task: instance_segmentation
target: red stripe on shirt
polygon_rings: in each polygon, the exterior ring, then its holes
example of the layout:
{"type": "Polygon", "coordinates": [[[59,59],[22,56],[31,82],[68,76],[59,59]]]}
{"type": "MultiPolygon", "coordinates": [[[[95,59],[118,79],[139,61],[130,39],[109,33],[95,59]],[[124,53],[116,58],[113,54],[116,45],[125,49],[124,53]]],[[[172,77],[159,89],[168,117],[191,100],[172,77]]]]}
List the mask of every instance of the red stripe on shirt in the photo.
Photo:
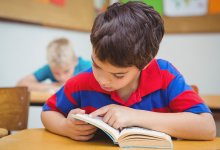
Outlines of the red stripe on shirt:
{"type": "Polygon", "coordinates": [[[71,89],[68,89],[72,87],[67,88],[69,87],[67,86],[65,87],[64,88],[64,92],[67,98],[70,102],[76,106],[79,106],[75,99],[73,98],[71,94],[73,93],[68,91],[71,89]]]}
{"type": "Polygon", "coordinates": [[[46,103],[47,103],[47,104],[50,108],[50,109],[54,111],[58,111],[57,107],[56,106],[56,95],[55,94],[53,95],[48,99],[46,103]]]}
{"type": "Polygon", "coordinates": [[[167,70],[161,70],[160,73],[161,71],[162,81],[163,81],[162,84],[162,89],[167,89],[167,88],[172,80],[176,77],[167,70]]]}
{"type": "Polygon", "coordinates": [[[67,85],[71,88],[69,88],[71,93],[77,92],[83,90],[93,91],[109,94],[109,92],[105,91],[101,88],[99,84],[94,77],[93,73],[83,72],[85,73],[82,73],[78,75],[71,78],[66,85],[67,85]]]}
{"type": "Polygon", "coordinates": [[[179,95],[170,102],[170,107],[172,111],[177,112],[182,112],[198,104],[203,103],[203,101],[200,96],[193,91],[192,90],[189,90],[185,91],[179,95]]]}
{"type": "Polygon", "coordinates": [[[151,111],[155,112],[159,112],[164,113],[172,112],[169,107],[165,107],[161,108],[155,108],[151,111]]]}
{"type": "Polygon", "coordinates": [[[52,111],[56,111],[62,113],[65,117],[65,115],[60,109],[56,107],[56,100],[57,98],[55,94],[49,98],[46,103],[48,106],[52,111]]]}
{"type": "Polygon", "coordinates": [[[86,114],[88,114],[98,109],[96,108],[91,106],[87,106],[87,107],[80,108],[86,111],[86,114]]]}

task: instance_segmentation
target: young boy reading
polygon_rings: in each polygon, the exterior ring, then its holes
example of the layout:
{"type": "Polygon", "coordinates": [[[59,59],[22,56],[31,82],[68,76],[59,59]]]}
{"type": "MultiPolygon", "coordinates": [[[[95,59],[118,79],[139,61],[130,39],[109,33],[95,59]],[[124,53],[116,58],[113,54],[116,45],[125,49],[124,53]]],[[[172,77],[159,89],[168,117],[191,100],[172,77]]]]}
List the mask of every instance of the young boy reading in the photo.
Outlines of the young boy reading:
{"type": "Polygon", "coordinates": [[[65,38],[60,38],[54,40],[50,42],[47,48],[47,58],[48,64],[39,69],[32,74],[25,77],[20,81],[18,82],[18,86],[25,86],[29,87],[30,90],[42,91],[53,90],[57,91],[65,82],[68,79],[84,70],[89,69],[87,68],[91,67],[91,62],[83,59],[81,57],[77,57],[74,53],[72,46],[69,40],[65,38]],[[49,84],[41,82],[45,80],[48,79],[52,81],[53,82],[49,84]]]}
{"type": "Polygon", "coordinates": [[[161,41],[164,34],[164,30],[163,21],[158,13],[152,7],[140,2],[129,2],[125,4],[116,3],[110,6],[107,11],[100,14],[96,17],[91,33],[91,42],[93,47],[92,58],[93,63],[92,68],[72,78],[55,94],[43,105],[42,121],[46,129],[57,134],[69,137],[75,140],[85,141],[91,139],[94,135],[97,129],[93,126],[84,122],[72,118],[70,114],[86,113],[93,117],[98,116],[102,116],[104,122],[117,129],[135,126],[146,128],[163,132],[177,138],[200,140],[211,140],[215,138],[216,132],[215,124],[209,108],[205,105],[203,101],[192,89],[185,81],[183,76],[178,72],[172,64],[165,60],[159,59],[155,59],[161,41]]]}

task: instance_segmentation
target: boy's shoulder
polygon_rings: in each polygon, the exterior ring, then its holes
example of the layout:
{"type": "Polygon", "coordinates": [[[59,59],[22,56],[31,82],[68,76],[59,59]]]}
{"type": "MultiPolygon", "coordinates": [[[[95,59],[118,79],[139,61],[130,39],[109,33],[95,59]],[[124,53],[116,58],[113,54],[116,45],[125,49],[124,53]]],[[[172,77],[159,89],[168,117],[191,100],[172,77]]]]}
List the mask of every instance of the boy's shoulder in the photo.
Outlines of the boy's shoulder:
{"type": "Polygon", "coordinates": [[[164,59],[155,59],[155,61],[156,61],[158,65],[161,70],[165,70],[169,68],[170,66],[171,65],[172,65],[170,62],[164,59]]]}
{"type": "Polygon", "coordinates": [[[87,66],[85,67],[91,66],[91,61],[89,60],[87,60],[81,57],[78,57],[78,65],[83,66],[87,66]]]}
{"type": "Polygon", "coordinates": [[[174,75],[175,76],[179,74],[180,74],[180,73],[176,67],[170,62],[166,60],[162,59],[155,59],[156,63],[157,63],[160,70],[162,71],[166,71],[174,75]]]}
{"type": "Polygon", "coordinates": [[[77,91],[85,90],[92,91],[102,91],[97,81],[96,81],[92,71],[92,68],[90,68],[82,72],[75,76],[74,76],[67,81],[65,85],[66,88],[71,89],[72,92],[77,91]]]}
{"type": "Polygon", "coordinates": [[[172,80],[176,78],[175,77],[179,76],[180,74],[177,70],[169,61],[161,59],[153,59],[147,67],[142,71],[141,76],[141,85],[140,85],[143,90],[144,88],[146,92],[143,93],[151,93],[148,91],[152,91],[150,92],[163,88],[161,89],[166,89],[166,88],[172,80]],[[147,83],[149,84],[146,84],[147,83]],[[150,90],[147,90],[148,89],[150,90]]]}
{"type": "Polygon", "coordinates": [[[88,83],[89,80],[94,77],[92,72],[92,68],[88,68],[87,70],[83,71],[76,75],[72,77],[68,80],[66,84],[79,84],[88,83]]]}

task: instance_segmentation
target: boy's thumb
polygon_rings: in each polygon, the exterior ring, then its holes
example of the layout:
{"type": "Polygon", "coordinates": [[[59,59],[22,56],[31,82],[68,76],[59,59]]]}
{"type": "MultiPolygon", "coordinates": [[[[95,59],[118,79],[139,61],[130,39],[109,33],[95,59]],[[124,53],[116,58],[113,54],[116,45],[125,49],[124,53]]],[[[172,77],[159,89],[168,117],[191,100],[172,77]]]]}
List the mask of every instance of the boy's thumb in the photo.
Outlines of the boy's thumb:
{"type": "Polygon", "coordinates": [[[71,114],[85,114],[85,110],[84,110],[77,108],[78,109],[71,110],[71,114]]]}

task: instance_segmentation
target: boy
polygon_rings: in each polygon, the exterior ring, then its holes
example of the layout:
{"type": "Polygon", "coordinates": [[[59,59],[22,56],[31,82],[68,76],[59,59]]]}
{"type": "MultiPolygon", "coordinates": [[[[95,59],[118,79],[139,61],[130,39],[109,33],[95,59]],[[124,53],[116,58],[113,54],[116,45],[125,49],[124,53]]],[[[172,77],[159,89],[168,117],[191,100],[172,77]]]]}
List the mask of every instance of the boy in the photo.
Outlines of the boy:
{"type": "Polygon", "coordinates": [[[163,36],[164,32],[163,22],[159,14],[152,8],[140,2],[129,2],[125,4],[116,3],[109,7],[107,11],[98,15],[94,23],[91,33],[91,42],[93,46],[93,52],[91,57],[93,62],[92,68],[81,74],[70,79],[56,94],[49,98],[43,108],[42,117],[42,122],[47,129],[57,134],[69,137],[75,140],[85,141],[91,139],[94,135],[96,131],[96,127],[71,118],[69,114],[84,113],[90,113],[91,116],[103,116],[104,121],[115,128],[119,129],[132,126],[138,126],[164,132],[172,136],[177,138],[201,140],[213,140],[216,134],[215,124],[209,108],[204,104],[202,100],[185,81],[182,75],[167,61],[154,59],[159,48],[159,44],[163,36]]]}
{"type": "Polygon", "coordinates": [[[66,81],[68,79],[74,75],[76,75],[82,71],[87,69],[92,66],[90,61],[83,60],[81,57],[78,57],[74,54],[73,49],[70,43],[67,39],[63,38],[59,38],[49,43],[48,47],[47,48],[47,55],[48,65],[46,65],[36,71],[32,74],[27,76],[20,81],[19,81],[17,85],[20,86],[25,86],[29,87],[30,90],[40,91],[57,91],[66,81]],[[45,80],[48,79],[52,81],[52,83],[48,84],[47,83],[43,83],[41,82],[45,80]]]}

